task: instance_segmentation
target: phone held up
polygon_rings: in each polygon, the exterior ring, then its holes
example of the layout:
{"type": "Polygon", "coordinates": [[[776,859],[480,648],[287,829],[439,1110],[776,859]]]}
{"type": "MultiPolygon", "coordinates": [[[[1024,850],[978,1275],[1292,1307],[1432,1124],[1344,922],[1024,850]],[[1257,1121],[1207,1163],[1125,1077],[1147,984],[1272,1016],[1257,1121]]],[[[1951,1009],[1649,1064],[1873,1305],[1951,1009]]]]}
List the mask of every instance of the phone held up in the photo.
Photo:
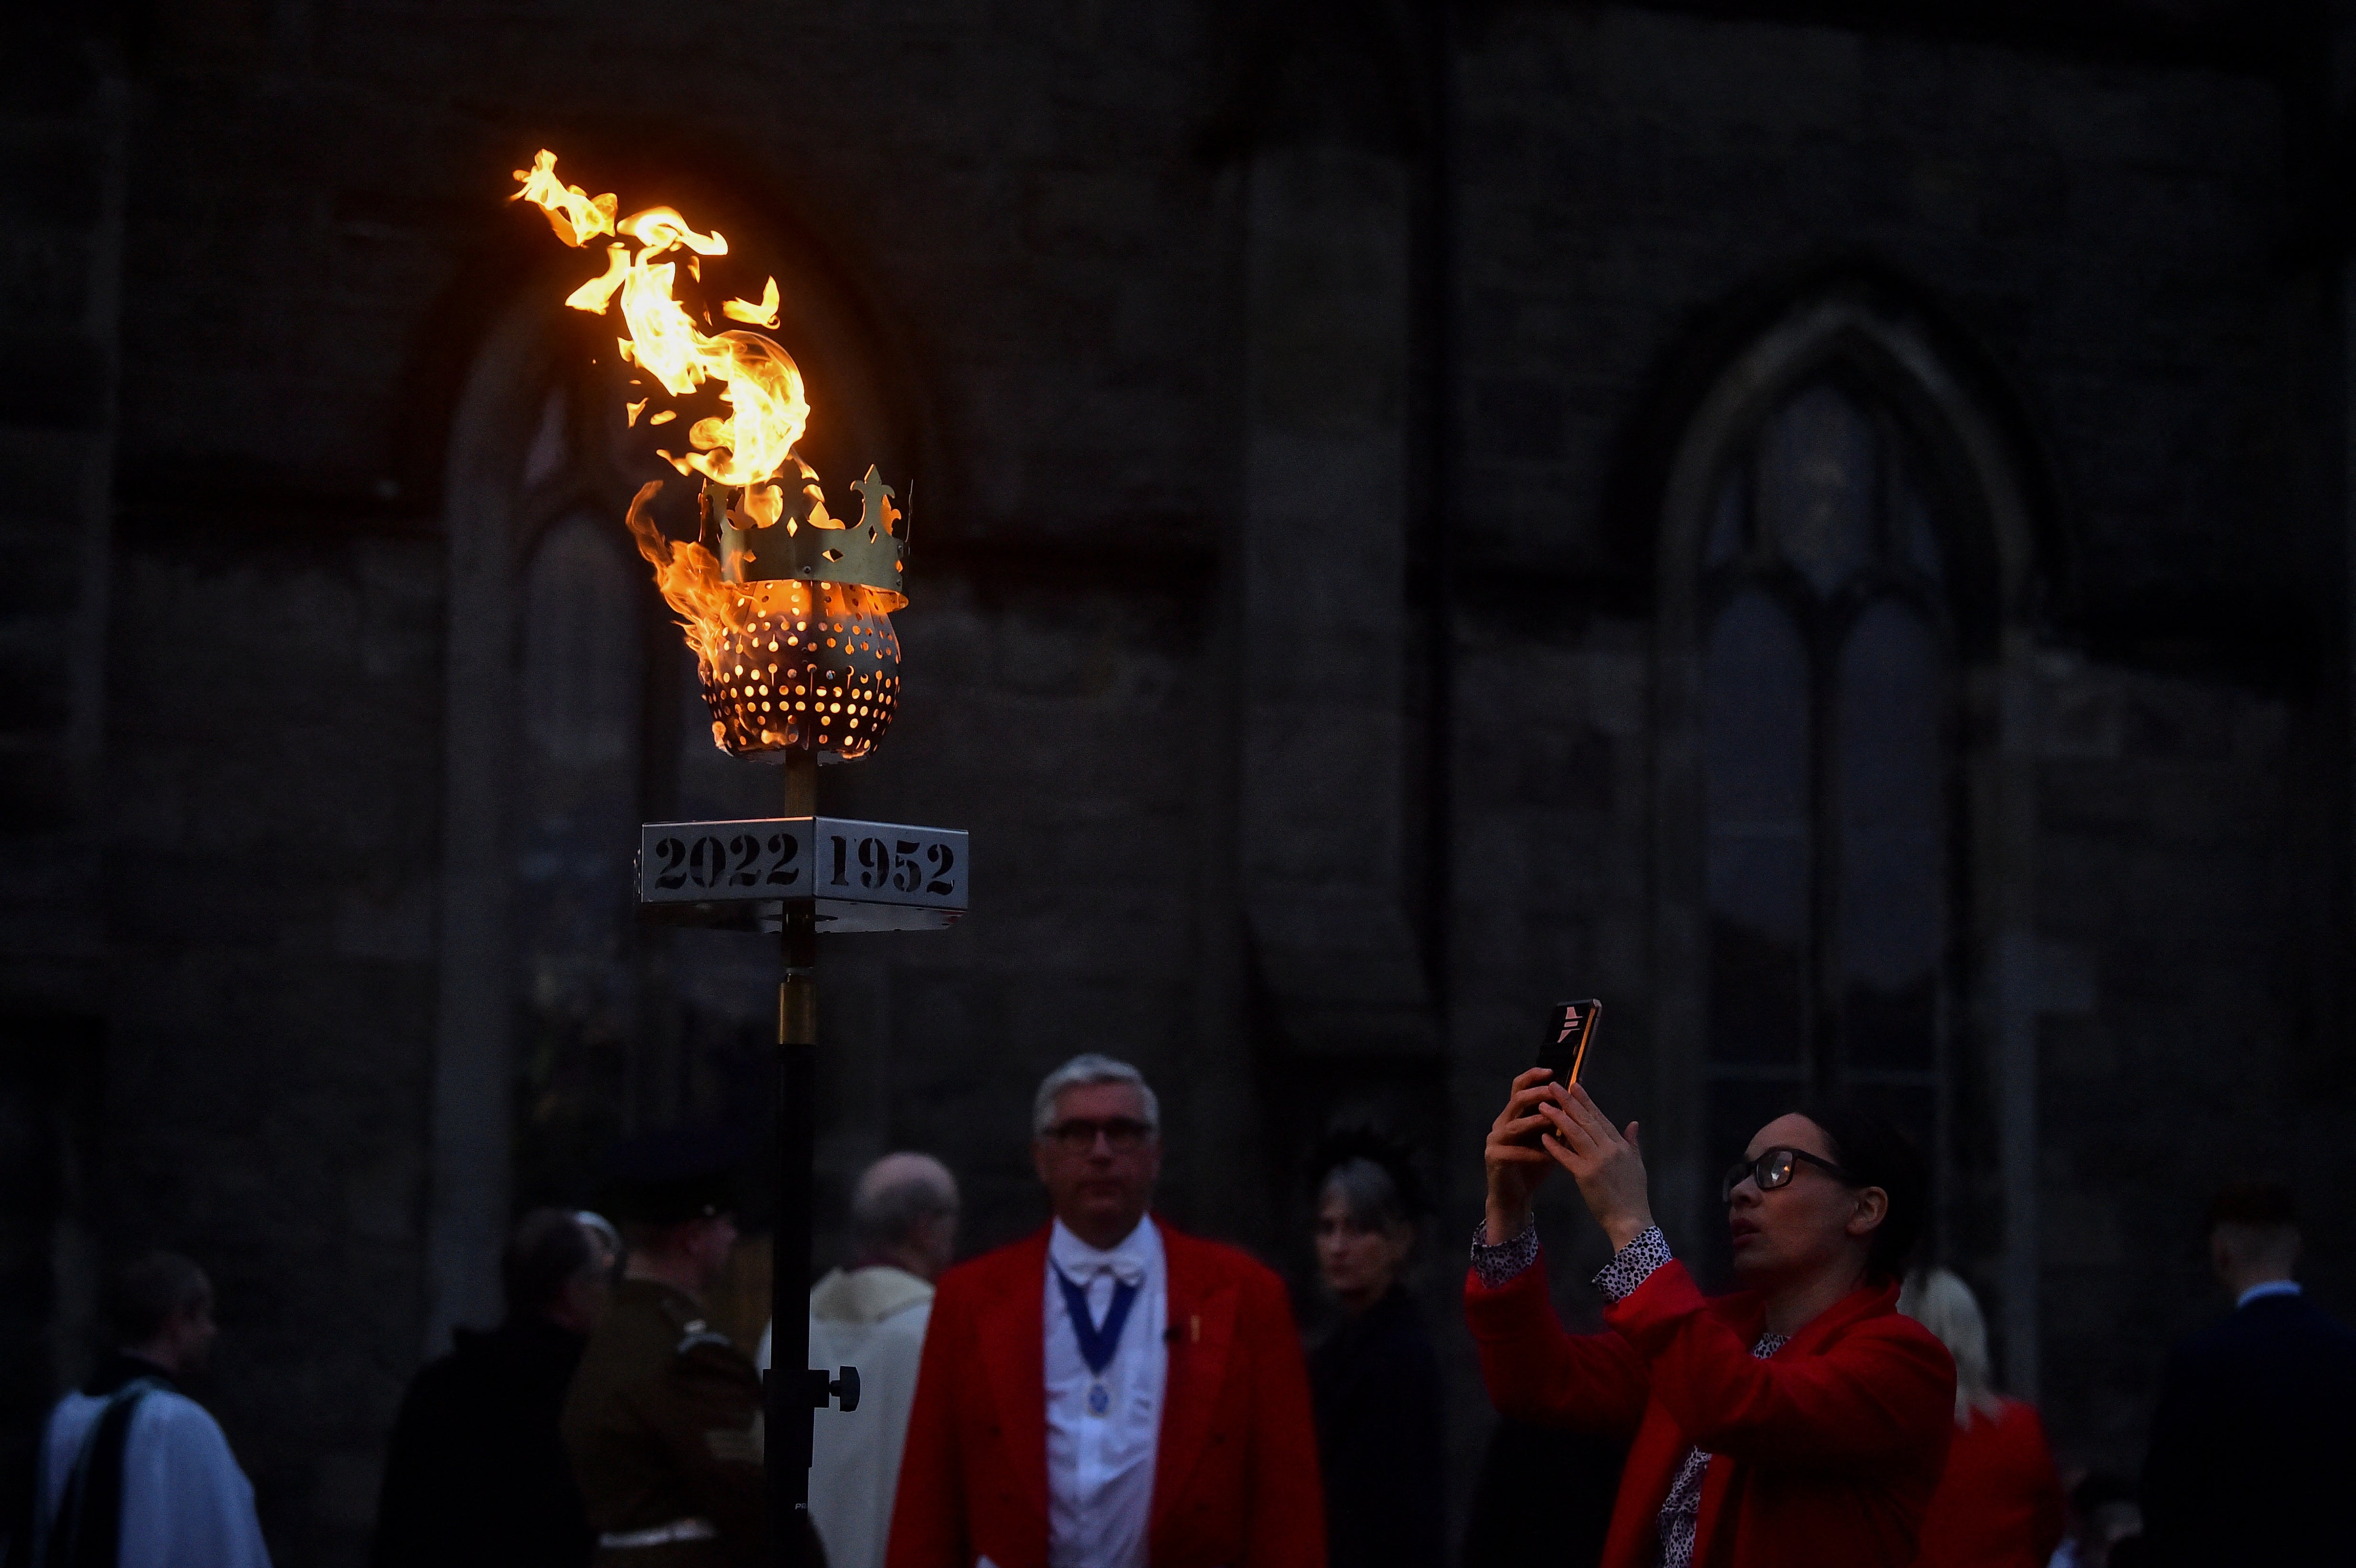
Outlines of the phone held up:
{"type": "Polygon", "coordinates": [[[1603,1008],[1599,1000],[1585,999],[1557,1004],[1549,1012],[1547,1035],[1535,1064],[1549,1071],[1555,1083],[1566,1088],[1578,1083],[1603,1008]]]}

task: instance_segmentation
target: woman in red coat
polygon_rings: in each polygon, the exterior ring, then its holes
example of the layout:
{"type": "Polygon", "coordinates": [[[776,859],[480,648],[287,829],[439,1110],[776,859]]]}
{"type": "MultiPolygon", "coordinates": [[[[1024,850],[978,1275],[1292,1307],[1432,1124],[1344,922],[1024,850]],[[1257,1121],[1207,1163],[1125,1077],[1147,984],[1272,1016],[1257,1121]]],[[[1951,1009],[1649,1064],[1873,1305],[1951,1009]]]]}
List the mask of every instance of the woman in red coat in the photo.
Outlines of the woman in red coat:
{"type": "Polygon", "coordinates": [[[1924,1519],[1916,1568],[2044,1568],[2064,1533],[2065,1505],[2058,1472],[2035,1407],[1994,1392],[1985,1319],[1969,1286],[1948,1269],[1932,1268],[1911,1275],[1899,1297],[1898,1309],[1920,1322],[1947,1346],[1956,1365],[1955,1432],[1944,1476],[1924,1519]]]}
{"type": "Polygon", "coordinates": [[[1893,1308],[1905,1256],[1920,1229],[1929,1186],[1919,1156],[1886,1120],[1854,1108],[1777,1117],[1756,1135],[1723,1183],[1740,1294],[1706,1301],[1654,1223],[1634,1123],[1617,1130],[1580,1085],[1561,1090],[1538,1068],[1519,1076],[1487,1139],[1487,1211],[1466,1285],[1466,1308],[1492,1400],[1504,1413],[1622,1435],[1632,1442],[1603,1555],[1604,1568],[1908,1568],[1954,1430],[1954,1365],[1936,1338],[1893,1308]],[[1529,1208],[1537,1183],[1557,1164],[1569,1171],[1616,1253],[1594,1282],[1610,1300],[1603,1334],[1572,1337],[1552,1313],[1529,1208]]]}

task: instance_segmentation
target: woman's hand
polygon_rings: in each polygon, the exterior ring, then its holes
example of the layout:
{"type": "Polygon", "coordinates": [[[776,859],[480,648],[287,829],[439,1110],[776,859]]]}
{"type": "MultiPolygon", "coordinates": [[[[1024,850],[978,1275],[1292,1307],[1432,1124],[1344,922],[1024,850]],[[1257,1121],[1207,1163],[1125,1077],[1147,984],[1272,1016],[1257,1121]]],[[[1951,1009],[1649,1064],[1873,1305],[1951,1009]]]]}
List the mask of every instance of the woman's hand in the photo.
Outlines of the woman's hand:
{"type": "MultiPolygon", "coordinates": [[[[1567,1092],[1554,1091],[1538,1112],[1552,1129],[1540,1139],[1546,1153],[1572,1175],[1590,1211],[1617,1252],[1655,1223],[1649,1206],[1648,1181],[1638,1145],[1638,1125],[1632,1121],[1622,1133],[1599,1110],[1583,1085],[1572,1084],[1567,1092]]],[[[1495,1207],[1496,1179],[1492,1164],[1491,1207],[1495,1207]]]]}
{"type": "Polygon", "coordinates": [[[1532,1195],[1549,1169],[1550,1158],[1534,1144],[1547,1125],[1538,1111],[1555,1093],[1548,1068],[1536,1067],[1526,1071],[1515,1078],[1507,1103],[1494,1122],[1483,1148],[1487,1187],[1485,1243],[1496,1246],[1515,1237],[1528,1222],[1532,1195]]]}

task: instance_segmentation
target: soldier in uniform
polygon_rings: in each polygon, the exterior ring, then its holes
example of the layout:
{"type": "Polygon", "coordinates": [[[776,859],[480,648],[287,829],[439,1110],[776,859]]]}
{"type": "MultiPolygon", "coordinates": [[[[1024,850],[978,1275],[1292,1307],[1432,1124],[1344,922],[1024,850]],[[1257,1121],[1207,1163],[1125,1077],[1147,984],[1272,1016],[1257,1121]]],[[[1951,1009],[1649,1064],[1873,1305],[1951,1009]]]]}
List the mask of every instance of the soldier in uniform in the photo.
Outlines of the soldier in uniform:
{"type": "Polygon", "coordinates": [[[750,1356],[706,1322],[702,1299],[722,1275],[736,1239],[734,1152],[705,1133],[681,1131],[625,1145],[614,1159],[616,1212],[622,1221],[628,1258],[608,1310],[589,1341],[564,1405],[562,1433],[591,1524],[599,1532],[595,1568],[752,1568],[766,1560],[762,1386],[750,1356]]]}

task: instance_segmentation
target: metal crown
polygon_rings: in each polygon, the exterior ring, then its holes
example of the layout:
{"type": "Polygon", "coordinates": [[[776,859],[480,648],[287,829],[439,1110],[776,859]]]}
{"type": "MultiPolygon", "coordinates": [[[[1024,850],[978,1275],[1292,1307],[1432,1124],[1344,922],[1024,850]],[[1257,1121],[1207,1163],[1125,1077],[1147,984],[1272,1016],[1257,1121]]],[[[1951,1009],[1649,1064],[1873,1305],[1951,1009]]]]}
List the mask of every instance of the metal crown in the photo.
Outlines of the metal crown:
{"type": "Polygon", "coordinates": [[[906,605],[904,575],[905,544],[904,514],[891,504],[897,492],[884,483],[873,464],[863,478],[851,487],[862,496],[862,516],[848,526],[826,515],[815,475],[804,466],[805,485],[798,492],[781,481],[787,509],[773,525],[757,528],[741,509],[742,491],[729,491],[722,520],[720,556],[724,581],[792,581],[863,585],[893,597],[893,609],[906,605]]]}

